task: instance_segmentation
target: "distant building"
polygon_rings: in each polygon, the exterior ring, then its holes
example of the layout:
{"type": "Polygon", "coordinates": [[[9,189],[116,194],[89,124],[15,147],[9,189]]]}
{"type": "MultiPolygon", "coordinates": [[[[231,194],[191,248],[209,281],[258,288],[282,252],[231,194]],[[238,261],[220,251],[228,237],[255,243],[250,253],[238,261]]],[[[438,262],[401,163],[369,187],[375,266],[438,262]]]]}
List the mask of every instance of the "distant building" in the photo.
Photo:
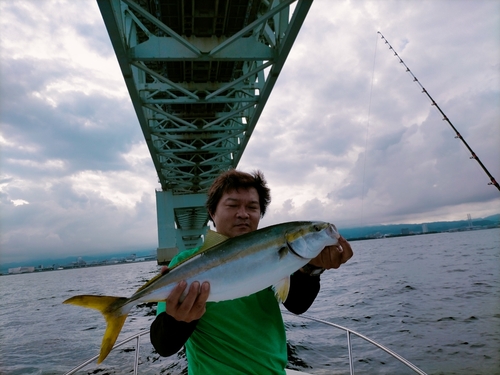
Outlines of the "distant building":
{"type": "Polygon", "coordinates": [[[35,271],[35,267],[17,267],[15,268],[9,268],[8,271],[9,274],[17,274],[26,273],[30,273],[35,271]]]}
{"type": "Polygon", "coordinates": [[[136,258],[136,254],[133,254],[129,256],[124,260],[127,262],[133,262],[137,260],[136,258]]]}

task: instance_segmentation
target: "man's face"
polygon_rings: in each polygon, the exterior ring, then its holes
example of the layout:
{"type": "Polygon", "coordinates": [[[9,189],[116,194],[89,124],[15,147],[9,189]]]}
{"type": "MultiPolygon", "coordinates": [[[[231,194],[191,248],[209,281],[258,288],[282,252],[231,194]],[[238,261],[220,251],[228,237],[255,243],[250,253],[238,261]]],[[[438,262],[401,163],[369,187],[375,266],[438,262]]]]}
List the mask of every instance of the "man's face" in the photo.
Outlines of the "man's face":
{"type": "Polygon", "coordinates": [[[252,187],[248,189],[233,190],[228,192],[224,192],[216,207],[216,211],[212,214],[212,218],[215,224],[217,232],[229,237],[233,237],[256,230],[260,219],[260,212],[259,197],[256,189],[252,187]]]}

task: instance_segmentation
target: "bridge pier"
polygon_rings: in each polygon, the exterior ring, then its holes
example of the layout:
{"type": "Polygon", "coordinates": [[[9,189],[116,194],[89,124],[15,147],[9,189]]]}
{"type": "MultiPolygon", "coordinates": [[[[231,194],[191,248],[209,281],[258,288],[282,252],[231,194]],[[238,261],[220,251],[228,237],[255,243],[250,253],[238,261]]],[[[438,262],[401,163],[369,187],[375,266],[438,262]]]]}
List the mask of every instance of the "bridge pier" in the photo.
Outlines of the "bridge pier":
{"type": "Polygon", "coordinates": [[[179,252],[188,249],[201,246],[203,240],[203,236],[208,228],[208,214],[205,208],[206,194],[198,194],[174,195],[170,189],[165,191],[156,191],[157,220],[158,230],[158,243],[157,254],[158,264],[165,265],[179,252]]]}

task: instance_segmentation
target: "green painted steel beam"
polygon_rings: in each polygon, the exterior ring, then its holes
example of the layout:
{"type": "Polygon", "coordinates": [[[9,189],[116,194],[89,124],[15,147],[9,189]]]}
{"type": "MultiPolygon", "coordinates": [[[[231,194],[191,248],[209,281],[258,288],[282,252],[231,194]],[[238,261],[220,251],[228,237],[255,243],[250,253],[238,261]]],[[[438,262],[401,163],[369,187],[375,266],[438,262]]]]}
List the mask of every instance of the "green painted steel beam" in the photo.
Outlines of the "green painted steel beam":
{"type": "Polygon", "coordinates": [[[215,177],[222,171],[236,167],[252,134],[311,4],[311,0],[97,0],[104,21],[159,179],[162,191],[157,193],[157,205],[159,232],[159,249],[182,249],[198,242],[207,226],[208,216],[200,201],[215,177]]]}
{"type": "Polygon", "coordinates": [[[231,43],[229,47],[220,52],[214,53],[210,53],[212,46],[216,47],[226,40],[217,38],[197,38],[192,41],[192,45],[206,51],[205,53],[197,54],[176,40],[168,37],[156,37],[152,36],[149,40],[131,49],[130,54],[131,58],[137,61],[236,61],[259,60],[268,60],[273,59],[274,55],[273,49],[257,41],[251,37],[243,38],[231,43]]]}

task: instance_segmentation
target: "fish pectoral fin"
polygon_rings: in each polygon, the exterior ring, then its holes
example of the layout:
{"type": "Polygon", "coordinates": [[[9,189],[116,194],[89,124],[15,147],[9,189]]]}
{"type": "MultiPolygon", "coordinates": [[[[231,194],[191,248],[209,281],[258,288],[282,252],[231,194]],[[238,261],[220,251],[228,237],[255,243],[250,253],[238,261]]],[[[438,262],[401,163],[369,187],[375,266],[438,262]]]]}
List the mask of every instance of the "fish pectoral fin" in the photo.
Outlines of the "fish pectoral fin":
{"type": "Polygon", "coordinates": [[[276,299],[280,302],[285,302],[288,296],[289,291],[290,287],[290,276],[287,276],[274,285],[273,284],[273,289],[275,293],[276,299]]]}
{"type": "Polygon", "coordinates": [[[278,251],[278,255],[280,260],[288,254],[289,250],[290,249],[286,246],[282,246],[278,251]]]}
{"type": "Polygon", "coordinates": [[[115,343],[127,317],[129,309],[121,309],[129,298],[106,296],[80,295],[68,299],[63,302],[65,304],[71,304],[87,308],[96,309],[102,313],[107,323],[107,326],[102,341],[98,363],[101,363],[107,356],[112,349],[115,343]]]}

